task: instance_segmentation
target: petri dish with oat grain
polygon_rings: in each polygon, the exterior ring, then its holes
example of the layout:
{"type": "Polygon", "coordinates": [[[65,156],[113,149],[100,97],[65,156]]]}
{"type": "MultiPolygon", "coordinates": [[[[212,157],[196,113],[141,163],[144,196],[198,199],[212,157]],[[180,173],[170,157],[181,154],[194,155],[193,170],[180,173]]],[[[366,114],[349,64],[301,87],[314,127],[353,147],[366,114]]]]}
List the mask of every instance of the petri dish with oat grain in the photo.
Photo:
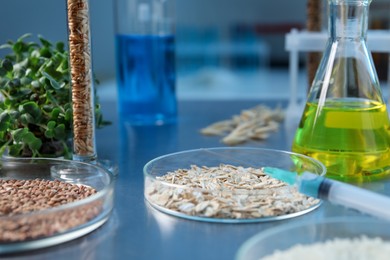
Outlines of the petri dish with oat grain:
{"type": "Polygon", "coordinates": [[[175,216],[198,221],[228,223],[248,223],[273,221],[296,217],[314,210],[321,205],[321,201],[299,193],[296,188],[272,178],[262,172],[261,167],[273,167],[294,172],[308,171],[321,176],[325,174],[326,170],[322,163],[312,158],[299,154],[286,151],[259,148],[237,147],[207,148],[183,151],[162,156],[149,161],[144,167],[144,196],[147,202],[159,211],[175,216]]]}
{"type": "Polygon", "coordinates": [[[114,178],[110,172],[103,168],[96,165],[82,162],[58,159],[34,158],[14,158],[6,157],[1,160],[0,164],[0,255],[14,253],[51,246],[72,240],[87,234],[98,228],[108,220],[113,207],[113,198],[114,178]]]}

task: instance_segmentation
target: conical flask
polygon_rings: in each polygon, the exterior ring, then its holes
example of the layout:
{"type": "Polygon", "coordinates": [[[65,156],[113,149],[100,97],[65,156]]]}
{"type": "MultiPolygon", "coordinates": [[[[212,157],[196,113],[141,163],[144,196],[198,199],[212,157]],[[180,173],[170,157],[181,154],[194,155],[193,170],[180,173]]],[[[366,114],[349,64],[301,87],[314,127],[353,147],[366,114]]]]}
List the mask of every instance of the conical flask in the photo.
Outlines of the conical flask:
{"type": "Polygon", "coordinates": [[[329,38],[321,61],[309,92],[306,105],[293,142],[292,151],[308,155],[322,162],[327,168],[327,177],[349,182],[359,182],[380,179],[386,176],[390,176],[390,133],[388,112],[381,91],[379,82],[370,52],[367,50],[366,41],[369,7],[371,0],[328,0],[329,8],[329,38]]]}

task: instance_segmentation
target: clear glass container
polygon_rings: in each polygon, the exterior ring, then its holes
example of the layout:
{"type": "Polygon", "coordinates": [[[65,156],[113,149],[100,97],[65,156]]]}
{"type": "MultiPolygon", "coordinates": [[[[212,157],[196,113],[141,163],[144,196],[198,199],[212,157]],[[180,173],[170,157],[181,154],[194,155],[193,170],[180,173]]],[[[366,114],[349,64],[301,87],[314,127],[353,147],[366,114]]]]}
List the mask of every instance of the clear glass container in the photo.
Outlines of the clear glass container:
{"type": "Polygon", "coordinates": [[[78,238],[87,234],[93,231],[105,223],[111,214],[114,204],[113,200],[114,192],[114,177],[110,172],[99,166],[81,162],[67,160],[40,158],[36,159],[32,158],[21,158],[5,157],[0,162],[0,180],[10,180],[33,181],[39,180],[46,181],[58,181],[73,185],[88,187],[95,189],[96,193],[82,199],[56,206],[15,214],[4,214],[4,203],[0,216],[0,259],[2,254],[14,253],[52,246],[78,238]]]}
{"type": "MultiPolygon", "coordinates": [[[[266,230],[254,236],[246,241],[239,249],[236,256],[235,260],[257,260],[272,256],[275,252],[279,251],[284,252],[299,245],[303,246],[299,252],[306,253],[305,259],[318,259],[308,247],[316,243],[323,243],[337,239],[347,240],[358,239],[364,237],[370,239],[381,239],[387,243],[390,243],[390,235],[388,231],[390,227],[389,222],[366,217],[336,217],[327,219],[305,222],[298,222],[280,225],[266,230]]],[[[375,258],[354,258],[348,257],[348,251],[346,251],[345,243],[340,243],[339,248],[333,247],[339,254],[336,259],[373,259],[375,258]]],[[[316,253],[326,257],[330,260],[335,259],[330,257],[324,250],[319,249],[316,253]]],[[[384,254],[379,250],[376,255],[380,259],[387,259],[388,255],[384,254]]],[[[370,248],[366,246],[366,253],[372,252],[375,246],[370,248]]],[[[290,254],[291,258],[288,259],[301,259],[290,254]]],[[[273,259],[285,259],[287,258],[279,258],[273,257],[273,259]]]]}
{"type": "Polygon", "coordinates": [[[115,20],[116,60],[118,99],[118,109],[121,120],[136,125],[147,125],[173,123],[176,121],[177,110],[176,89],[175,44],[175,22],[174,9],[175,1],[171,0],[115,0],[115,20]]]}
{"type": "MultiPolygon", "coordinates": [[[[272,187],[256,187],[256,183],[252,182],[251,185],[243,185],[246,181],[245,170],[233,172],[237,182],[228,177],[222,186],[218,179],[226,178],[216,173],[212,178],[207,177],[201,172],[197,171],[197,175],[201,178],[201,185],[185,184],[179,180],[184,180],[188,177],[181,177],[178,173],[171,182],[161,178],[169,173],[191,169],[195,166],[213,168],[223,165],[230,165],[234,167],[239,167],[259,169],[263,167],[274,167],[295,172],[308,171],[321,176],[325,174],[325,168],[320,162],[304,155],[283,151],[268,149],[239,147],[209,148],[190,150],[166,155],[153,159],[144,166],[144,195],[149,204],[160,211],[174,216],[197,221],[225,223],[250,223],[274,221],[297,217],[312,211],[320,206],[321,201],[313,198],[297,196],[295,187],[283,185],[272,187]],[[279,213],[271,214],[268,210],[272,210],[270,205],[278,205],[279,213]],[[288,204],[297,203],[297,207],[286,210],[284,202],[288,204]],[[263,199],[272,199],[260,205],[254,202],[263,199]],[[253,210],[253,214],[245,214],[253,210]],[[237,186],[233,183],[243,183],[237,186]],[[260,212],[261,217],[255,212],[260,212]]],[[[231,172],[227,167],[223,172],[231,172]]],[[[197,179],[193,175],[190,179],[197,179]]]]}
{"type": "Polygon", "coordinates": [[[369,6],[372,0],[329,0],[329,38],[320,64],[310,90],[305,108],[293,142],[292,151],[310,156],[322,162],[327,168],[327,177],[352,182],[359,182],[382,178],[390,174],[390,132],[389,120],[386,105],[383,99],[378,78],[371,55],[366,46],[366,41],[369,6]]]}
{"type": "Polygon", "coordinates": [[[92,69],[91,36],[89,12],[89,0],[67,0],[67,18],[69,45],[69,61],[72,96],[73,120],[73,159],[83,161],[94,161],[96,157],[95,124],[95,100],[94,79],[92,69]]]}

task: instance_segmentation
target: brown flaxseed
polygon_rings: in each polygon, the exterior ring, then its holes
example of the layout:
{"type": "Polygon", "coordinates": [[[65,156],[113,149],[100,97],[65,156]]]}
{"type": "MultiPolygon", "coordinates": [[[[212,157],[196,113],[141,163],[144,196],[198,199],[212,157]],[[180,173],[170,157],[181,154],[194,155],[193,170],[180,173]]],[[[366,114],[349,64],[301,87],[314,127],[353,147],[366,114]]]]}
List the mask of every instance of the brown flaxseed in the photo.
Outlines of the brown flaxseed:
{"type": "Polygon", "coordinates": [[[86,205],[82,205],[76,208],[62,211],[48,211],[39,215],[40,211],[84,199],[98,192],[90,187],[67,183],[62,181],[37,179],[31,180],[6,180],[0,179],[0,242],[5,242],[22,241],[28,239],[33,239],[52,235],[83,224],[94,217],[99,214],[101,202],[98,202],[86,205]],[[36,212],[38,214],[29,215],[29,213],[36,212]]]}

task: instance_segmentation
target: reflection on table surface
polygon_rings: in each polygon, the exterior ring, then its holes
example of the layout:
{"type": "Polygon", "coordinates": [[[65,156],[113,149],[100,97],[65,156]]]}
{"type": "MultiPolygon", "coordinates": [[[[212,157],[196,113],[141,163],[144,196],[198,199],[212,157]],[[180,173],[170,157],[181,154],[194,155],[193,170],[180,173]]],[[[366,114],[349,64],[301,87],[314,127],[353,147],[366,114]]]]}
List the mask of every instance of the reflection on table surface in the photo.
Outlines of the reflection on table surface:
{"type": "MultiPolygon", "coordinates": [[[[102,105],[106,119],[112,121],[111,125],[97,131],[97,145],[99,158],[111,160],[119,165],[119,174],[116,181],[115,194],[115,206],[111,217],[102,227],[83,237],[60,245],[48,248],[24,253],[20,255],[8,256],[4,259],[205,259],[233,259],[239,247],[252,236],[266,229],[280,225],[303,222],[338,216],[362,216],[358,212],[325,202],[317,209],[307,214],[291,219],[265,223],[235,224],[208,223],[183,219],[168,215],[151,208],[144,200],[143,189],[143,166],[150,160],[158,156],[184,150],[211,147],[220,147],[224,146],[219,137],[213,137],[201,135],[199,130],[211,123],[228,118],[244,109],[260,104],[265,104],[272,107],[279,105],[287,106],[287,100],[275,100],[271,101],[255,100],[228,101],[180,101],[178,123],[173,125],[153,126],[132,126],[119,122],[116,112],[116,103],[112,101],[104,101],[102,105]]],[[[289,151],[291,131],[288,126],[282,125],[279,131],[275,132],[265,141],[252,141],[242,146],[270,148],[289,151]]],[[[390,182],[383,182],[369,185],[375,189],[384,193],[390,194],[390,182]]]]}

